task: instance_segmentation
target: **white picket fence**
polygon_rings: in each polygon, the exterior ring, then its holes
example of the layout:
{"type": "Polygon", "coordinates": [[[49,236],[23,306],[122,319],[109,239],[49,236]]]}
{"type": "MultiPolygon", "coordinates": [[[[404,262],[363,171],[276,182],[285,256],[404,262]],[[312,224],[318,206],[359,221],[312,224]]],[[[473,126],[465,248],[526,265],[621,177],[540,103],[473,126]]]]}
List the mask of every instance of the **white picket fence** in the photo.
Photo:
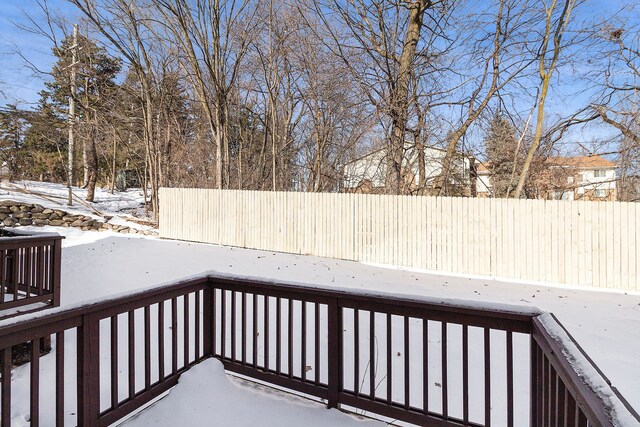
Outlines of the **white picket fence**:
{"type": "Polygon", "coordinates": [[[160,195],[160,236],[169,238],[300,254],[304,254],[449,272],[621,290],[640,291],[640,203],[493,199],[312,193],[162,188],[160,195]]]}

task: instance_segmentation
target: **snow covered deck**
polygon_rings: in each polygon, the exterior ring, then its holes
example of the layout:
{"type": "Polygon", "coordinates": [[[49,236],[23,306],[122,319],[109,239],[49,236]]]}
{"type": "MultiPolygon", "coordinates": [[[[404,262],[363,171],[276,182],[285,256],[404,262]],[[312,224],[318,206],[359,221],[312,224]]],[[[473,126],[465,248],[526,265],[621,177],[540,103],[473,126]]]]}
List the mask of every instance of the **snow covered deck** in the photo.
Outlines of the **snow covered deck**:
{"type": "Polygon", "coordinates": [[[105,233],[84,233],[72,231],[63,242],[62,281],[62,304],[66,305],[97,297],[116,294],[137,288],[143,288],[212,270],[222,273],[239,274],[277,280],[297,281],[309,284],[390,292],[400,294],[520,305],[554,313],[611,381],[635,408],[640,407],[640,295],[534,285],[523,283],[511,283],[478,278],[449,276],[366,265],[361,263],[322,258],[146,238],[122,237],[105,233]]]}
{"type": "Polygon", "coordinates": [[[181,376],[177,387],[153,406],[127,421],[123,425],[132,427],[155,426],[178,426],[182,425],[197,426],[212,425],[242,427],[270,426],[287,427],[323,427],[327,426],[362,427],[385,426],[385,423],[369,420],[342,413],[334,409],[328,410],[322,405],[268,388],[245,382],[227,376],[221,363],[217,360],[209,359],[192,368],[181,376]]]}

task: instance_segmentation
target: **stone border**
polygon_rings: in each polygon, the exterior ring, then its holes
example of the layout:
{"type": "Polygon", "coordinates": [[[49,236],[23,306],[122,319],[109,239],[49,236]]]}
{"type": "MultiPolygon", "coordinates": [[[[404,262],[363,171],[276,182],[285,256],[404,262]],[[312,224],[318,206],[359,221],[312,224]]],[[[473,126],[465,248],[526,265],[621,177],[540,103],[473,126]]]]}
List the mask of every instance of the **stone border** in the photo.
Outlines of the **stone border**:
{"type": "Polygon", "coordinates": [[[84,231],[100,231],[109,230],[120,233],[139,234],[157,236],[159,232],[152,230],[139,230],[128,226],[122,225],[112,224],[98,220],[89,216],[69,213],[63,210],[57,209],[46,208],[38,204],[23,203],[10,200],[0,201],[0,228],[8,227],[29,226],[49,226],[72,227],[79,228],[84,231]]]}

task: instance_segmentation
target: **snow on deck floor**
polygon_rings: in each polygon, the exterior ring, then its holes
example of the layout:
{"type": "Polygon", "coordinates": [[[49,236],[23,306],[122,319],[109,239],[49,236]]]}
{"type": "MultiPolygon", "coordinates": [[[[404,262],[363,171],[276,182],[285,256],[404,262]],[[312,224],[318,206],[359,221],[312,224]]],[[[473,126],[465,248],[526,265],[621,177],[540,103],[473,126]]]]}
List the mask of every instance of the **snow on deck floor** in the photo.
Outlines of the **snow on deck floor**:
{"type": "MultiPolygon", "coordinates": [[[[462,300],[516,304],[553,312],[624,396],[636,409],[640,408],[640,306],[640,294],[628,295],[621,293],[550,287],[485,279],[450,276],[371,266],[360,263],[323,258],[146,238],[124,237],[105,232],[78,233],[74,230],[63,243],[62,272],[62,306],[146,287],[212,270],[222,273],[242,274],[277,280],[297,281],[315,285],[333,286],[462,300]]],[[[70,229],[55,229],[62,233],[68,233],[70,229]]],[[[54,231],[54,227],[49,227],[46,231],[54,231]]]]}
{"type": "Polygon", "coordinates": [[[256,426],[303,427],[345,426],[364,427],[384,426],[384,423],[361,419],[343,413],[337,410],[328,410],[322,404],[310,402],[291,395],[285,395],[275,391],[271,392],[234,381],[226,375],[222,363],[217,360],[209,359],[195,366],[181,375],[178,386],[171,390],[169,394],[154,405],[122,425],[132,427],[155,426],[161,425],[170,426],[188,425],[193,426],[219,426],[252,427],[256,426]]]}

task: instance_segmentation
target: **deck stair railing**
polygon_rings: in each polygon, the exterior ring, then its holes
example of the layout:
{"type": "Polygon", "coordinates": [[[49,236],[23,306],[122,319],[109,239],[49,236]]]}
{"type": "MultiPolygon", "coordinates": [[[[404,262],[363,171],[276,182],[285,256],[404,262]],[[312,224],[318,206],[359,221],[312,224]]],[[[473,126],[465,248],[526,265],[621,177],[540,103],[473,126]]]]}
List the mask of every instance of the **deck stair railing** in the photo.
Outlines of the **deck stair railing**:
{"type": "Polygon", "coordinates": [[[11,314],[16,314],[21,307],[23,312],[26,305],[31,310],[49,306],[56,307],[60,305],[60,280],[61,242],[64,237],[53,233],[32,233],[3,230],[0,233],[0,318],[6,317],[7,310],[12,310],[11,314]]]}

